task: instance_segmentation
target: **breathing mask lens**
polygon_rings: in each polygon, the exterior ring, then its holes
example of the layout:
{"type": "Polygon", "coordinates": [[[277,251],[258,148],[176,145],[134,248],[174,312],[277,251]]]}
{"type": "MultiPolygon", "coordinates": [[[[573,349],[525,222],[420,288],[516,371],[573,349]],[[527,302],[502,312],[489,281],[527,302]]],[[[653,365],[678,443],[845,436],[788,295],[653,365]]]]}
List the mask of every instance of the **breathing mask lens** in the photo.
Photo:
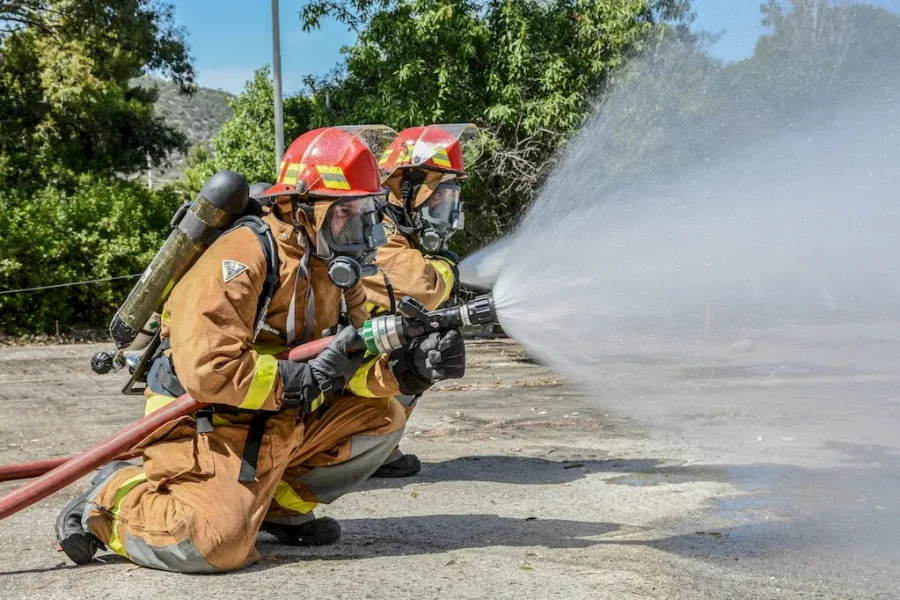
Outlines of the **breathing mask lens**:
{"type": "Polygon", "coordinates": [[[383,210],[386,204],[386,198],[372,196],[335,202],[328,207],[321,232],[332,254],[328,267],[328,273],[331,280],[336,286],[346,289],[353,287],[363,277],[377,273],[377,268],[370,262],[376,248],[387,243],[382,222],[383,210]]]}
{"type": "Polygon", "coordinates": [[[460,186],[442,182],[421,207],[422,218],[439,231],[457,230],[462,228],[462,203],[460,199],[460,186]]]}
{"type": "Polygon", "coordinates": [[[324,223],[324,231],[327,243],[334,253],[355,256],[360,256],[386,243],[383,227],[381,222],[384,199],[379,197],[367,197],[346,200],[333,203],[328,208],[324,223]]]}

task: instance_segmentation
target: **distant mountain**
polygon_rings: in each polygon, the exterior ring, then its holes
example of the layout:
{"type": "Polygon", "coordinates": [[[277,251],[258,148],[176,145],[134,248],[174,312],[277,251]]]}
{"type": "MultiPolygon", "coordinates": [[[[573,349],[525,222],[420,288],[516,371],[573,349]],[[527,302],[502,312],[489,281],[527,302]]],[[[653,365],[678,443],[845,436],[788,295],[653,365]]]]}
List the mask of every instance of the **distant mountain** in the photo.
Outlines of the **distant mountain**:
{"type": "MultiPolygon", "coordinates": [[[[219,130],[224,122],[233,115],[228,102],[233,96],[225,91],[199,87],[192,96],[181,95],[176,84],[155,77],[145,76],[133,80],[132,84],[142,87],[156,87],[160,91],[155,106],[157,113],[164,117],[166,121],[184,133],[192,145],[210,140],[219,130]]],[[[161,172],[154,171],[153,177],[159,181],[177,179],[180,175],[180,168],[185,156],[172,156],[172,164],[161,172]]]]}

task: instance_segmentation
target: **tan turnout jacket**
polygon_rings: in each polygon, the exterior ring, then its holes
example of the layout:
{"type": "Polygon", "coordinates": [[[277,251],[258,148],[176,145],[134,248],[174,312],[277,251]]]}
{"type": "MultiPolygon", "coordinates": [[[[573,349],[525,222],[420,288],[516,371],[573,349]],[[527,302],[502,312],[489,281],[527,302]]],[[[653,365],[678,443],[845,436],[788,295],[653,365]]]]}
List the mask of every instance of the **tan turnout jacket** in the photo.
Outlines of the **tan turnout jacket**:
{"type": "MultiPolygon", "coordinates": [[[[164,308],[162,338],[171,337],[171,350],[176,373],[183,387],[199,402],[229,405],[245,409],[279,410],[283,391],[274,354],[284,348],[290,302],[296,286],[295,323],[296,344],[300,342],[306,328],[308,288],[312,284],[314,295],[314,319],[309,331],[309,340],[321,339],[322,331],[338,323],[342,292],[328,280],[325,261],[311,257],[308,264],[310,277],[297,282],[298,268],[306,250],[290,225],[270,214],[263,219],[272,229],[279,257],[279,284],[268,309],[266,325],[282,336],[263,329],[254,345],[253,336],[258,302],[266,274],[265,256],[255,233],[246,226],[225,234],[205,252],[174,289],[164,308]]],[[[366,362],[347,387],[353,394],[366,397],[386,397],[398,393],[399,388],[383,357],[375,357],[366,362]]],[[[368,316],[361,285],[345,294],[348,312],[354,326],[361,326],[368,316]]]]}

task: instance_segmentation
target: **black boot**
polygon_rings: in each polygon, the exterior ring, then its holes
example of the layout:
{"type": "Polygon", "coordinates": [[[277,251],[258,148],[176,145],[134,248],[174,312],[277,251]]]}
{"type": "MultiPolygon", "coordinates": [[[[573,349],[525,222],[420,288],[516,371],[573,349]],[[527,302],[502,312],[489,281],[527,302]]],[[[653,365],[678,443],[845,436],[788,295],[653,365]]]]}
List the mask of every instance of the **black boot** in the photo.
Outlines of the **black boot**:
{"type": "Polygon", "coordinates": [[[264,521],[261,530],[274,536],[281,543],[292,546],[320,546],[336,543],[341,538],[341,528],[339,522],[329,517],[322,517],[300,524],[290,525],[264,521]]]}
{"type": "Polygon", "coordinates": [[[96,491],[106,483],[115,472],[124,467],[133,466],[124,461],[114,461],[101,468],[91,481],[91,487],[83,494],[73,499],[66,505],[58,516],[56,522],[56,536],[62,550],[76,565],[83,565],[89,563],[97,551],[105,548],[104,544],[90,532],[85,530],[82,524],[82,518],[90,503],[88,499],[92,497],[96,491]]]}
{"type": "Polygon", "coordinates": [[[386,462],[379,467],[372,475],[373,478],[401,478],[410,477],[417,474],[421,471],[421,463],[415,455],[404,454],[397,447],[389,456],[386,462]]]}

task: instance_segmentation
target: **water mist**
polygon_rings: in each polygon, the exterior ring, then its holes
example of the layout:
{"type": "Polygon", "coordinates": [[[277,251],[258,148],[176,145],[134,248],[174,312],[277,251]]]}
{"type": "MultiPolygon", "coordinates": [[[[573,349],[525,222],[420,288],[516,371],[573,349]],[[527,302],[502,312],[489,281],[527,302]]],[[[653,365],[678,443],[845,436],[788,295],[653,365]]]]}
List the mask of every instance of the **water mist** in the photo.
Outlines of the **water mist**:
{"type": "MultiPolygon", "coordinates": [[[[877,25],[894,16],[876,9],[853,6],[834,11],[831,33],[813,40],[791,31],[760,41],[755,59],[724,66],[680,40],[664,40],[620,72],[581,131],[572,140],[512,238],[462,264],[463,275],[485,288],[492,282],[498,315],[504,329],[539,359],[565,375],[603,406],[649,420],[659,436],[671,431],[703,444],[692,458],[726,460],[743,466],[744,483],[769,477],[773,503],[823,541],[816,549],[889,562],[900,555],[898,431],[900,427],[900,116],[900,41],[896,28],[877,25]],[[644,403],[641,389],[651,381],[673,392],[668,402],[644,403]],[[633,365],[640,363],[647,380],[635,381],[633,365]]],[[[770,528],[756,529],[771,545],[781,535],[770,528]]]]}

